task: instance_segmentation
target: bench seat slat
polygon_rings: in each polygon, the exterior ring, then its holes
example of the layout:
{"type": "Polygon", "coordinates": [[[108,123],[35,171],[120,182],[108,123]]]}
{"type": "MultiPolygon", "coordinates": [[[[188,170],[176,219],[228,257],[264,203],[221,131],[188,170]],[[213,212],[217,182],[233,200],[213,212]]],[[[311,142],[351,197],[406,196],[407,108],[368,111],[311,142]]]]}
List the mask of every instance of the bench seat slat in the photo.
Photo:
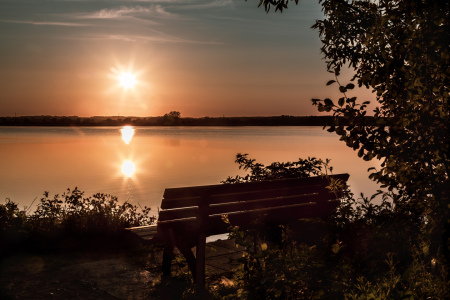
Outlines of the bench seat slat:
{"type": "Polygon", "coordinates": [[[222,205],[218,205],[210,206],[208,210],[210,215],[219,214],[226,214],[238,211],[252,210],[259,209],[268,209],[280,207],[284,207],[296,204],[300,205],[313,203],[318,206],[321,205],[325,201],[332,200],[336,199],[336,195],[332,193],[327,194],[319,195],[318,194],[312,195],[289,196],[287,197],[273,198],[263,199],[252,201],[240,202],[236,202],[222,205]]]}
{"type": "MultiPolygon", "coordinates": [[[[324,185],[316,185],[305,187],[297,187],[278,189],[252,190],[239,193],[236,192],[230,193],[210,194],[208,200],[208,204],[218,204],[230,202],[245,201],[267,198],[283,197],[287,196],[317,193],[324,190],[324,185]]],[[[161,209],[172,209],[184,207],[198,206],[201,201],[202,197],[189,197],[187,198],[164,198],[162,202],[161,209]]]]}
{"type": "Polygon", "coordinates": [[[127,229],[140,237],[145,240],[149,240],[153,239],[153,238],[157,232],[157,225],[150,225],[148,226],[143,226],[128,228],[127,229]]]}
{"type": "Polygon", "coordinates": [[[213,195],[210,200],[210,204],[224,204],[230,202],[245,201],[249,201],[268,198],[285,197],[296,195],[309,195],[316,194],[323,190],[323,185],[313,185],[315,186],[303,187],[289,188],[277,189],[273,189],[261,191],[253,191],[238,193],[231,193],[225,194],[213,195]]]}
{"type": "MultiPolygon", "coordinates": [[[[210,215],[219,214],[228,214],[237,211],[276,207],[284,206],[294,204],[298,204],[312,202],[321,202],[336,199],[336,195],[339,199],[340,194],[337,195],[331,192],[329,193],[320,195],[316,194],[311,194],[292,196],[273,198],[265,198],[261,199],[229,203],[209,206],[208,211],[210,215]]],[[[163,221],[175,219],[197,217],[199,212],[198,207],[189,207],[183,209],[161,210],[159,216],[159,221],[163,221]]]]}
{"type": "MultiPolygon", "coordinates": [[[[333,201],[331,202],[327,202],[320,206],[320,208],[313,202],[306,204],[296,204],[279,207],[269,208],[239,212],[229,214],[228,216],[232,225],[235,223],[249,224],[249,220],[253,220],[263,215],[262,220],[263,222],[272,221],[276,222],[277,224],[286,223],[302,218],[313,217],[319,217],[327,215],[337,207],[340,201],[333,201]]],[[[209,218],[214,218],[215,216],[209,218]]]]}
{"type": "MultiPolygon", "coordinates": [[[[258,190],[262,191],[264,190],[277,189],[301,187],[310,186],[320,184],[329,185],[329,179],[325,177],[317,177],[299,178],[278,180],[254,182],[248,182],[244,184],[223,184],[191,187],[171,188],[167,188],[164,193],[164,199],[170,199],[181,198],[198,197],[208,192],[210,195],[230,193],[239,193],[258,190]]],[[[341,174],[337,175],[331,175],[330,178],[339,179],[343,181],[347,181],[349,176],[348,174],[341,174]]]]}
{"type": "MultiPolygon", "coordinates": [[[[259,219],[266,223],[283,224],[303,218],[314,217],[319,217],[327,215],[339,205],[339,201],[332,201],[327,202],[318,209],[314,202],[306,204],[296,204],[287,206],[236,212],[228,214],[231,225],[236,226],[240,226],[244,228],[249,225],[249,221],[259,219]]],[[[195,218],[187,218],[185,219],[181,219],[169,221],[163,221],[159,223],[160,229],[164,230],[169,228],[174,230],[177,234],[194,235],[197,233],[200,228],[200,222],[195,218]]],[[[222,215],[213,215],[208,217],[208,228],[206,228],[206,234],[209,235],[221,234],[229,232],[229,227],[222,219],[222,215]]]]}

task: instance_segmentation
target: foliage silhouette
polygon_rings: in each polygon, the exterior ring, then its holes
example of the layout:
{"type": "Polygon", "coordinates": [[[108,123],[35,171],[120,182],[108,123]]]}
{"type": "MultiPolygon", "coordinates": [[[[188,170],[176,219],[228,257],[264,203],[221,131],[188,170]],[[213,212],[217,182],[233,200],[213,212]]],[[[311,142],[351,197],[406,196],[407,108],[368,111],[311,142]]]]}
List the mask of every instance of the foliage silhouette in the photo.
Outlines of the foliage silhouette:
{"type": "MultiPolygon", "coordinates": [[[[325,57],[328,71],[336,76],[326,84],[337,84],[342,96],[336,101],[329,99],[312,99],[319,111],[333,112],[336,123],[327,130],[336,133],[350,147],[357,151],[364,160],[379,159],[383,162],[379,170],[372,169],[371,178],[397,195],[391,198],[397,210],[403,210],[415,217],[416,222],[422,222],[432,254],[450,257],[450,251],[449,152],[450,115],[449,110],[449,62],[450,2],[440,0],[416,0],[410,1],[390,0],[372,1],[320,0],[326,19],[317,21],[313,27],[318,30],[323,45],[321,50],[325,57]],[[349,94],[356,86],[370,89],[376,96],[377,104],[371,125],[366,122],[368,100],[360,102],[349,94]],[[352,82],[345,84],[340,82],[339,75],[346,66],[353,74],[352,82]],[[340,123],[343,117],[350,125],[340,123]]],[[[289,5],[287,0],[260,0],[268,13],[271,5],[281,10],[289,5]]]]}
{"type": "Polygon", "coordinates": [[[20,211],[16,204],[7,199],[6,204],[0,204],[0,252],[11,252],[17,249],[43,251],[61,249],[68,250],[80,248],[94,248],[98,247],[102,249],[127,246],[125,241],[129,238],[124,228],[152,224],[156,218],[150,214],[150,208],[146,207],[141,209],[126,202],[119,204],[117,197],[98,193],[86,198],[83,192],[75,188],[61,195],[57,194],[49,198],[49,193],[45,192],[34,212],[28,215],[24,211],[20,211]]]}
{"type": "Polygon", "coordinates": [[[301,159],[295,162],[275,162],[267,166],[260,163],[255,163],[256,160],[248,158],[248,154],[242,154],[238,153],[236,157],[236,163],[239,164],[239,168],[249,172],[244,176],[229,177],[222,183],[238,183],[255,181],[280,179],[291,178],[301,178],[320,175],[322,171],[326,172],[327,170],[331,172],[332,168],[328,166],[329,160],[324,161],[315,158],[301,159]]]}

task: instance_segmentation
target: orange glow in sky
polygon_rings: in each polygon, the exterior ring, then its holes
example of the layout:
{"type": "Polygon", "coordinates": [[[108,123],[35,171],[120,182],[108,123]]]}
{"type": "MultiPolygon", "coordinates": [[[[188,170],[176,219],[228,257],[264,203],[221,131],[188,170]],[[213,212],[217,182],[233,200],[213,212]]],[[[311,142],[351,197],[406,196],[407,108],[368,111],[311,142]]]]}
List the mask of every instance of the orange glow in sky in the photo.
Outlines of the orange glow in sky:
{"type": "MultiPolygon", "coordinates": [[[[302,1],[281,13],[266,14],[264,10],[257,8],[258,1],[213,1],[209,0],[135,1],[124,0],[106,1],[63,1],[64,5],[57,5],[52,1],[0,1],[0,80],[2,84],[0,96],[0,116],[60,115],[73,116],[161,116],[171,111],[179,111],[183,117],[261,116],[290,115],[298,116],[321,115],[311,103],[312,98],[336,100],[341,95],[336,85],[325,86],[334,76],[327,72],[318,31],[310,29],[316,20],[323,19],[322,6],[316,1],[302,1]]],[[[349,97],[356,96],[362,101],[375,99],[367,89],[363,95],[355,89],[349,97]]],[[[348,79],[341,79],[342,85],[348,83],[348,79]]]]}

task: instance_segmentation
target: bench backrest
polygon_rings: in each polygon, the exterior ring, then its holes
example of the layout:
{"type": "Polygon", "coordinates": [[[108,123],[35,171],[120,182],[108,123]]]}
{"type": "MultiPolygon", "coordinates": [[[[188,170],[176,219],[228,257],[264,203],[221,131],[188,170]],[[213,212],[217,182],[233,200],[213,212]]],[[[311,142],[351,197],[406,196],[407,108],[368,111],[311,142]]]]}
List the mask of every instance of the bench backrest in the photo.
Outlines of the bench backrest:
{"type": "Polygon", "coordinates": [[[228,225],[223,221],[222,216],[227,215],[232,225],[244,227],[248,225],[257,218],[266,223],[274,222],[278,224],[302,218],[313,217],[322,217],[332,212],[340,204],[341,191],[331,191],[326,188],[332,180],[339,180],[345,183],[349,177],[348,173],[324,177],[314,177],[242,183],[236,184],[223,184],[215,185],[166,189],[161,205],[158,222],[158,229],[171,229],[179,233],[190,233],[201,232],[207,235],[219,234],[228,232],[228,225]]]}

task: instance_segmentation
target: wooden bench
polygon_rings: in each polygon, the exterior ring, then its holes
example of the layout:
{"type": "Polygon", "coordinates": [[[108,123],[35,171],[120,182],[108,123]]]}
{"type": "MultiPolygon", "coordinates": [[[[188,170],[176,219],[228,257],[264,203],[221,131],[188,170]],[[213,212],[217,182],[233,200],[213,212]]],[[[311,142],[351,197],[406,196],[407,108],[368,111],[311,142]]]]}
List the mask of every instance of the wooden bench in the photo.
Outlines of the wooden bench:
{"type": "Polygon", "coordinates": [[[164,243],[164,249],[162,267],[163,275],[170,276],[174,247],[177,247],[184,256],[194,277],[194,281],[200,286],[204,286],[205,270],[205,251],[206,237],[229,232],[230,225],[224,222],[223,215],[227,215],[231,225],[246,229],[257,217],[262,223],[276,225],[288,223],[303,218],[323,217],[332,213],[339,206],[342,191],[331,191],[328,187],[331,181],[339,180],[344,183],[349,179],[349,174],[341,174],[325,177],[315,177],[254,182],[177,188],[169,188],[165,190],[157,225],[128,228],[129,230],[147,241],[164,243]],[[196,255],[190,250],[196,245],[196,255]]]}

